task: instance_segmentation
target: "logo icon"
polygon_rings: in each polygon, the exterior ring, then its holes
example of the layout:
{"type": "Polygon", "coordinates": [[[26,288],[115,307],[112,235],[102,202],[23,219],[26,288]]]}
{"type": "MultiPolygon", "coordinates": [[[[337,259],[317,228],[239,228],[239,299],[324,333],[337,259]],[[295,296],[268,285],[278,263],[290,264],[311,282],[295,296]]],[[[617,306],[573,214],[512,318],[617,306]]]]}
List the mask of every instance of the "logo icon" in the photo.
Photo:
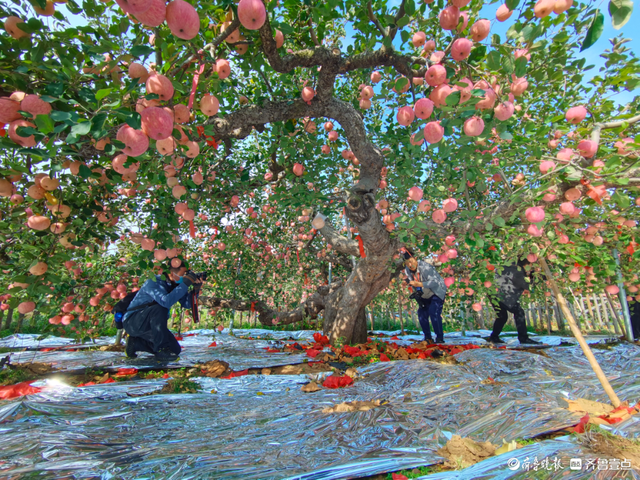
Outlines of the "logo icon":
{"type": "Polygon", "coordinates": [[[518,469],[520,465],[520,461],[516,458],[512,458],[508,460],[507,465],[510,470],[516,470],[518,469]]]}
{"type": "Polygon", "coordinates": [[[582,459],[578,458],[574,458],[570,459],[570,465],[569,465],[571,470],[582,470],[582,459]]]}

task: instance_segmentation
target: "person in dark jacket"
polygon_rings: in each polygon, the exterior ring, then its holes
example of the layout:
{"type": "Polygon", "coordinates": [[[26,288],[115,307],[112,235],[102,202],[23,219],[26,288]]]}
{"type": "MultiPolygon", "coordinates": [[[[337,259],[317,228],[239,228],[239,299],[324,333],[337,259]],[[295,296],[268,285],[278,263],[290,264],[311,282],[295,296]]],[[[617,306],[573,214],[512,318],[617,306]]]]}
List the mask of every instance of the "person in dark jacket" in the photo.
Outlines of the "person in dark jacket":
{"type": "Polygon", "coordinates": [[[507,322],[509,311],[513,314],[519,340],[521,344],[539,344],[542,343],[531,339],[528,335],[526,324],[525,312],[519,302],[520,298],[529,285],[525,279],[525,267],[530,264],[527,259],[518,261],[516,264],[509,265],[504,267],[501,274],[496,276],[495,282],[498,287],[498,297],[492,301],[492,304],[497,316],[493,326],[492,334],[485,339],[489,342],[495,344],[506,343],[498,337],[507,322]]]}
{"type": "Polygon", "coordinates": [[[629,304],[630,315],[632,327],[632,331],[633,337],[636,342],[640,341],[640,302],[634,299],[629,304]]]}
{"type": "Polygon", "coordinates": [[[406,281],[415,291],[418,295],[414,296],[419,305],[418,312],[418,319],[424,334],[424,341],[433,342],[429,322],[430,319],[436,336],[436,343],[444,343],[443,332],[442,311],[447,289],[443,279],[432,265],[422,260],[417,260],[410,251],[406,250],[403,253],[405,260],[405,267],[406,281]]]}
{"type": "Polygon", "coordinates": [[[181,347],[167,326],[170,308],[175,304],[179,302],[183,308],[191,308],[191,298],[189,294],[189,286],[194,285],[196,289],[201,286],[202,280],[186,274],[188,268],[182,263],[177,267],[169,266],[168,280],[163,279],[162,275],[157,275],[155,280],[147,280],[129,306],[123,318],[124,329],[129,335],[125,349],[126,355],[130,358],[136,358],[139,351],[152,353],[160,360],[167,360],[174,359],[181,353],[181,347]]]}

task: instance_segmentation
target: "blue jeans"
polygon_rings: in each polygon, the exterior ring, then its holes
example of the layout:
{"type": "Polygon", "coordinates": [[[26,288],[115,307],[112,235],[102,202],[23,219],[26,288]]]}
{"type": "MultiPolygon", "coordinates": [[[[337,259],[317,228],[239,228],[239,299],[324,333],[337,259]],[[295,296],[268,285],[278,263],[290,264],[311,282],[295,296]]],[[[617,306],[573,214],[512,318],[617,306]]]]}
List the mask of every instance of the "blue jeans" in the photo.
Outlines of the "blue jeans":
{"type": "Polygon", "coordinates": [[[444,301],[434,294],[429,300],[422,300],[422,304],[418,310],[418,316],[419,322],[426,338],[431,340],[431,332],[429,322],[430,318],[436,337],[436,341],[441,342],[444,340],[443,335],[442,310],[444,301]]]}

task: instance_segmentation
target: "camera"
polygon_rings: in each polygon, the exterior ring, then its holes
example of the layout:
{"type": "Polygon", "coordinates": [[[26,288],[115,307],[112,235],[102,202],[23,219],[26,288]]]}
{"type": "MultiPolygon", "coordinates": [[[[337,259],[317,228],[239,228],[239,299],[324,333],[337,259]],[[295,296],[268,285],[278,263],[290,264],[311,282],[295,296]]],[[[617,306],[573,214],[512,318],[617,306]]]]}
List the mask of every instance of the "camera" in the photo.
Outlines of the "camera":
{"type": "Polygon", "coordinates": [[[207,280],[208,276],[208,272],[200,272],[198,273],[191,270],[186,271],[186,275],[192,276],[196,278],[197,279],[201,279],[203,282],[207,280]]]}
{"type": "Polygon", "coordinates": [[[422,291],[414,291],[409,297],[409,299],[411,299],[415,300],[419,302],[422,300],[422,291]]]}
{"type": "Polygon", "coordinates": [[[424,308],[426,305],[426,300],[422,298],[423,292],[422,288],[417,289],[416,287],[416,290],[409,296],[409,300],[410,299],[416,300],[420,308],[424,308]]]}

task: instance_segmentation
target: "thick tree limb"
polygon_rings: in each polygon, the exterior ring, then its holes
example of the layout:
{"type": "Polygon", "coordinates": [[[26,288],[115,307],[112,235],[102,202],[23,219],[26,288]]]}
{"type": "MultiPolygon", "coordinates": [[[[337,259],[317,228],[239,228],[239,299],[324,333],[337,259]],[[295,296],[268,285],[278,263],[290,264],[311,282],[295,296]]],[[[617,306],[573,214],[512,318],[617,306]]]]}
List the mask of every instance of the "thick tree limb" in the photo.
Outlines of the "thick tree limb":
{"type": "Polygon", "coordinates": [[[343,74],[353,70],[386,66],[394,67],[400,73],[408,77],[415,77],[424,76],[428,63],[425,58],[400,54],[391,47],[383,46],[378,50],[348,57],[343,57],[339,49],[332,49],[322,46],[317,46],[313,49],[305,49],[283,56],[279,54],[268,18],[259,31],[263,44],[263,51],[272,68],[279,73],[288,73],[299,67],[309,68],[315,66],[321,66],[323,70],[327,69],[332,72],[343,74]],[[420,70],[413,70],[410,66],[414,64],[424,65],[420,70]]]}
{"type": "Polygon", "coordinates": [[[600,141],[601,130],[617,128],[625,124],[629,124],[630,125],[635,123],[640,122],[640,115],[637,115],[630,118],[606,122],[607,123],[597,123],[595,124],[591,134],[591,139],[597,143],[600,141]]]}
{"type": "Polygon", "coordinates": [[[360,256],[358,242],[355,240],[349,239],[339,234],[335,228],[328,223],[325,223],[325,226],[321,229],[319,231],[335,251],[348,255],[360,256]]]}
{"type": "Polygon", "coordinates": [[[253,310],[258,312],[258,319],[262,325],[274,325],[274,319],[278,324],[283,325],[300,322],[307,318],[315,319],[321,311],[325,308],[329,295],[333,294],[336,290],[342,287],[342,282],[336,282],[329,286],[328,285],[320,286],[315,293],[310,296],[294,310],[283,312],[279,312],[268,307],[264,301],[260,300],[253,301],[249,300],[237,300],[214,297],[203,296],[199,298],[199,304],[204,307],[208,308],[217,309],[221,308],[242,311],[251,311],[253,303],[253,310]]]}

